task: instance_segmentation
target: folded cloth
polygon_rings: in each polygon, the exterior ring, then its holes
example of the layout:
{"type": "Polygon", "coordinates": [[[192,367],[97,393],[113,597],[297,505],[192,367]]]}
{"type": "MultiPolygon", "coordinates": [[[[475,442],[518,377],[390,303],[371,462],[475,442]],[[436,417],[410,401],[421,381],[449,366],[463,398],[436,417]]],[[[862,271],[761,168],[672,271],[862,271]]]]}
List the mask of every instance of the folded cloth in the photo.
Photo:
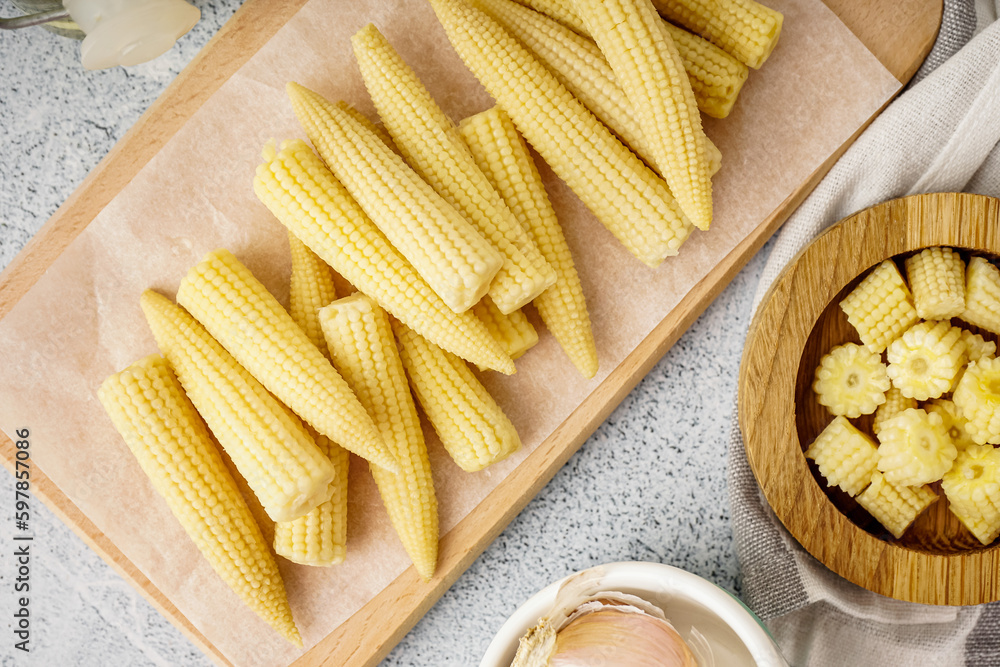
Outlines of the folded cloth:
{"type": "MultiPolygon", "coordinates": [[[[753,309],[790,259],[826,227],[855,212],[886,200],[919,192],[966,191],[1000,197],[1000,23],[997,19],[1000,0],[946,0],[941,31],[929,56],[908,89],[871,124],[785,224],[774,243],[755,295],[753,309]]],[[[1000,665],[1000,603],[966,607],[942,607],[901,602],[872,593],[837,576],[805,552],[777,520],[760,491],[749,466],[734,410],[729,449],[728,486],[736,547],[741,566],[743,595],[749,606],[767,623],[787,660],[796,667],[860,665],[1000,665]]]]}

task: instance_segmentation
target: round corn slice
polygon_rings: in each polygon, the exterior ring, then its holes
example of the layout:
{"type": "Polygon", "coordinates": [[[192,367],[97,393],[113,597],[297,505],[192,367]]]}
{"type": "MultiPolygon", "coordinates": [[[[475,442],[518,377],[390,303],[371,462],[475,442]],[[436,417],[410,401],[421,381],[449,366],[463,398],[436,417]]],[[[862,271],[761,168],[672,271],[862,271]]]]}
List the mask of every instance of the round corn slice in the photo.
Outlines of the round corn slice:
{"type": "Polygon", "coordinates": [[[981,335],[973,333],[965,329],[961,329],[961,335],[966,344],[969,362],[996,357],[997,346],[994,341],[984,339],[981,335]]]}
{"type": "Polygon", "coordinates": [[[979,444],[1000,444],[1000,359],[982,359],[969,365],[953,394],[953,401],[968,421],[966,427],[975,442],[979,444]]]}
{"type": "Polygon", "coordinates": [[[819,435],[805,452],[805,456],[815,461],[828,486],[836,485],[853,497],[859,493],[867,486],[876,467],[878,456],[876,445],[868,436],[857,429],[844,416],[837,416],[819,435]]]}
{"type": "Polygon", "coordinates": [[[965,310],[965,264],[957,252],[947,247],[932,247],[908,258],[905,263],[906,273],[913,296],[916,310],[919,316],[925,319],[940,320],[959,316],[965,310]]]}
{"type": "Polygon", "coordinates": [[[918,403],[915,399],[903,396],[899,389],[895,387],[891,387],[886,393],[886,401],[876,409],[873,425],[873,431],[876,436],[878,435],[884,422],[908,409],[918,407],[918,403]]]}
{"type": "Polygon", "coordinates": [[[870,484],[864,492],[857,497],[858,503],[864,508],[898,539],[922,512],[939,497],[927,486],[909,486],[893,484],[882,474],[874,472],[870,484]]]}
{"type": "Polygon", "coordinates": [[[960,454],[951,470],[942,479],[942,489],[947,497],[952,511],[973,534],[985,545],[993,541],[1000,533],[1000,450],[988,445],[972,445],[960,454]]]}
{"type": "Polygon", "coordinates": [[[901,337],[890,344],[887,353],[888,364],[887,373],[894,386],[898,388],[904,396],[921,400],[937,398],[950,390],[955,378],[966,363],[967,357],[966,345],[961,336],[961,330],[947,322],[926,321],[918,323],[907,330],[901,337]]]}
{"type": "Polygon", "coordinates": [[[958,453],[945,428],[941,415],[920,409],[909,409],[883,423],[878,439],[880,443],[878,467],[887,481],[897,485],[918,486],[939,480],[951,467],[958,453]]]}
{"type": "Polygon", "coordinates": [[[880,353],[893,341],[919,320],[911,294],[894,262],[886,259],[871,271],[846,298],[840,302],[840,306],[857,332],[861,340],[873,352],[880,353]]]}
{"type": "Polygon", "coordinates": [[[932,400],[924,405],[924,409],[929,413],[939,414],[942,418],[943,424],[951,439],[959,452],[971,445],[975,444],[967,428],[967,421],[953,401],[941,398],[932,400]]]}
{"type": "Polygon", "coordinates": [[[843,415],[852,418],[871,413],[886,400],[885,392],[891,387],[884,365],[878,355],[859,345],[847,343],[833,348],[823,357],[816,371],[813,388],[819,402],[835,416],[843,415]]]}
{"type": "Polygon", "coordinates": [[[1000,333],[1000,270],[988,260],[982,257],[972,257],[969,262],[966,274],[966,297],[965,310],[960,316],[962,320],[979,327],[995,333],[1000,333]]]}

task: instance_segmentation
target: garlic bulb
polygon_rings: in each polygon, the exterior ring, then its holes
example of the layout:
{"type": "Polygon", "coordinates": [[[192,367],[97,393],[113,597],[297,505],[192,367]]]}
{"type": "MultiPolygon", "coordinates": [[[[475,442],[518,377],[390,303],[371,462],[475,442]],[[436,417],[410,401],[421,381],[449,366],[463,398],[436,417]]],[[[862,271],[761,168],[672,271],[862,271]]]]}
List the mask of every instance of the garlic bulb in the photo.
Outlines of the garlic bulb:
{"type": "Polygon", "coordinates": [[[512,667],[604,667],[608,665],[627,665],[631,667],[715,667],[712,652],[705,638],[692,628],[692,646],[688,645],[667,619],[662,609],[639,597],[619,592],[600,590],[600,567],[583,572],[567,581],[560,589],[553,609],[521,638],[512,667]]]}

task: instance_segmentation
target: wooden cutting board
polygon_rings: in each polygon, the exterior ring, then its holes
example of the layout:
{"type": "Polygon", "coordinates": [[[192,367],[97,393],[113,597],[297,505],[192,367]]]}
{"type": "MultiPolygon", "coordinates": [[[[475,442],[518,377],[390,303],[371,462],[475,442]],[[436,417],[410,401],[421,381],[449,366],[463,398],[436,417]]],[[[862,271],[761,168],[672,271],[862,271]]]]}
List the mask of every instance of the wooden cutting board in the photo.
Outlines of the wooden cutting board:
{"type": "MultiPolygon", "coordinates": [[[[546,441],[468,516],[442,538],[437,578],[425,585],[410,568],[295,664],[299,665],[340,664],[371,665],[379,661],[402,637],[566,461],[689,326],[805,197],[848,145],[849,141],[809,178],[802,183],[728,255],[711,270],[546,441]]],[[[5,316],[77,236],[215,92],[305,4],[306,0],[273,3],[251,0],[244,5],[71,196],[0,277],[0,318],[5,316]]],[[[941,18],[941,0],[905,0],[873,6],[860,0],[826,0],[828,5],[901,83],[910,79],[932,45],[941,18]]],[[[219,664],[232,664],[39,469],[33,470],[33,492],[187,636],[219,664]]],[[[7,467],[12,469],[15,449],[9,438],[1,437],[0,452],[7,467]]]]}

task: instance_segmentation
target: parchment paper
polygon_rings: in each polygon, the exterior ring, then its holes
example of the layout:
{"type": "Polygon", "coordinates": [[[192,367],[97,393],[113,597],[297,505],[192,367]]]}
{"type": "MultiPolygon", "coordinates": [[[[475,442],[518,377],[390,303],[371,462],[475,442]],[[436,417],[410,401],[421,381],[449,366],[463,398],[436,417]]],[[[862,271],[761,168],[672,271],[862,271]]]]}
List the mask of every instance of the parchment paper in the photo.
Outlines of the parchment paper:
{"type": "MultiPolygon", "coordinates": [[[[455,121],[492,105],[489,98],[456,57],[426,2],[312,0],[221,88],[94,220],[0,324],[0,426],[9,436],[19,426],[33,429],[33,461],[232,662],[248,666],[288,665],[299,654],[247,610],[210,569],[152,489],[94,396],[104,377],[157,350],[137,304],[141,291],[149,286],[172,296],[182,275],[208,251],[227,246],[282,300],[286,299],[289,263],[285,230],[252,195],[251,178],[265,140],[301,136],[283,89],[291,78],[334,99],[345,99],[370,115],[373,111],[353,60],[349,37],[367,22],[375,22],[418,73],[455,121]]],[[[479,474],[464,474],[429,437],[444,535],[567,417],[707,272],[739,243],[898,89],[898,83],[819,0],[770,0],[786,16],[780,45],[761,71],[752,71],[730,119],[707,122],[707,132],[721,148],[725,159],[715,182],[715,219],[709,233],[695,232],[679,255],[652,272],[630,256],[545,167],[542,171],[579,267],[594,326],[601,368],[594,381],[582,381],[552,338],[543,331],[538,346],[518,361],[518,373],[511,378],[487,374],[487,384],[519,430],[525,447],[518,455],[479,474]]],[[[348,559],[342,566],[320,569],[281,562],[291,604],[307,648],[332,631],[409,566],[363,465],[352,464],[348,559]]]]}

